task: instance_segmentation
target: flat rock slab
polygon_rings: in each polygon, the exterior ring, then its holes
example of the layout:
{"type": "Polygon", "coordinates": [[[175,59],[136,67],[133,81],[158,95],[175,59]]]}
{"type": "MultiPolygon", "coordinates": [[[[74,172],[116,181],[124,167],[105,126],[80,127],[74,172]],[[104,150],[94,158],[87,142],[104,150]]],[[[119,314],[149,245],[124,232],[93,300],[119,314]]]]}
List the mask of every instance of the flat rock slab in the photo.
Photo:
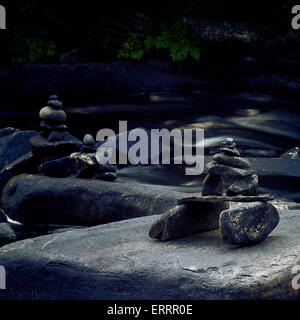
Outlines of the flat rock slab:
{"type": "Polygon", "coordinates": [[[144,217],[90,228],[79,229],[22,241],[7,245],[0,249],[0,264],[6,268],[7,276],[7,291],[0,290],[0,299],[173,299],[300,299],[300,291],[292,289],[291,282],[295,275],[293,268],[300,264],[300,211],[282,210],[280,223],[263,243],[247,247],[234,247],[223,242],[216,231],[202,233],[180,240],[163,243],[149,238],[147,233],[157,216],[144,217]]]}
{"type": "Polygon", "coordinates": [[[36,175],[23,174],[12,178],[5,187],[2,193],[1,203],[4,211],[13,220],[27,224],[51,224],[93,226],[105,223],[144,216],[157,214],[161,214],[175,206],[177,200],[190,194],[173,191],[159,186],[144,185],[125,182],[121,180],[117,180],[113,182],[102,181],[91,179],[61,178],[55,178],[36,175]]]}
{"type": "Polygon", "coordinates": [[[274,197],[270,195],[260,195],[256,196],[205,196],[189,197],[178,200],[177,203],[179,205],[199,202],[200,203],[212,203],[228,201],[235,202],[251,202],[264,201],[262,202],[270,201],[274,199],[274,197]]]}

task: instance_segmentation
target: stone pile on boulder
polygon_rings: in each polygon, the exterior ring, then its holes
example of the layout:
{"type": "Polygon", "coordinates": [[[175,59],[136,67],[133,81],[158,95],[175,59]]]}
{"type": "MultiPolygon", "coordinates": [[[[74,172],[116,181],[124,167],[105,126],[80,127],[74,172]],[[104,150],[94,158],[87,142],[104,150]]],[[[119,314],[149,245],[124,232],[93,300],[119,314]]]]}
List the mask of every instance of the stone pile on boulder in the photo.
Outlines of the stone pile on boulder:
{"type": "Polygon", "coordinates": [[[213,156],[213,161],[207,164],[206,168],[208,173],[203,182],[202,191],[202,196],[186,198],[182,199],[177,202],[178,206],[163,214],[161,218],[152,225],[149,233],[149,237],[164,241],[181,238],[191,234],[220,228],[219,229],[220,234],[224,241],[237,245],[244,245],[261,242],[266,238],[279,223],[279,215],[276,209],[272,204],[268,203],[273,197],[266,195],[258,195],[258,176],[249,171],[250,163],[246,160],[240,157],[240,153],[233,139],[228,137],[221,145],[220,152],[213,156]],[[226,191],[224,180],[225,178],[231,182],[226,191]],[[237,203],[238,204],[230,208],[229,202],[237,203]]]}

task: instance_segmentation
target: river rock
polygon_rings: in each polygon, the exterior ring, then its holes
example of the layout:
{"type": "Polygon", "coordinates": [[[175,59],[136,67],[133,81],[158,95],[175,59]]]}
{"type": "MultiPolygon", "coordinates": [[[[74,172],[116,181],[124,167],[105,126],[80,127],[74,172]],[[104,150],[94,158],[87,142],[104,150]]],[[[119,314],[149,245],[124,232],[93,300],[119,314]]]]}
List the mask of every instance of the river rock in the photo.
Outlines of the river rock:
{"type": "Polygon", "coordinates": [[[7,166],[3,169],[6,171],[11,173],[15,175],[20,174],[25,172],[30,173],[35,173],[37,169],[38,165],[38,160],[36,156],[34,156],[32,152],[30,152],[23,155],[14,161],[6,165],[7,166]]]}
{"type": "Polygon", "coordinates": [[[7,164],[12,162],[31,151],[30,139],[38,134],[38,132],[32,131],[17,131],[13,133],[0,139],[0,170],[4,168],[7,164]]]}
{"type": "Polygon", "coordinates": [[[96,179],[107,181],[113,181],[117,179],[117,177],[116,173],[112,172],[99,172],[97,171],[95,172],[93,177],[96,179]]]}
{"type": "Polygon", "coordinates": [[[206,167],[209,173],[220,176],[224,177],[228,177],[233,178],[233,177],[240,178],[249,175],[249,172],[246,170],[238,168],[234,168],[229,166],[220,164],[215,162],[209,162],[206,167]]]}
{"type": "Polygon", "coordinates": [[[32,148],[32,151],[34,155],[41,159],[48,158],[53,158],[53,157],[57,158],[67,156],[71,154],[80,150],[82,142],[67,132],[63,140],[59,141],[50,142],[47,138],[40,135],[34,137],[30,139],[30,143],[32,148]]]}
{"type": "Polygon", "coordinates": [[[39,115],[41,119],[47,121],[63,123],[66,121],[66,113],[62,110],[57,110],[51,107],[45,107],[43,108],[42,108],[39,115]]]}
{"type": "Polygon", "coordinates": [[[39,166],[38,171],[48,176],[53,177],[67,177],[71,175],[79,175],[81,170],[85,170],[92,167],[99,166],[97,162],[95,157],[90,156],[86,154],[74,153],[67,157],[59,159],[44,162],[39,166]]]}
{"type": "Polygon", "coordinates": [[[8,300],[20,299],[43,300],[177,300],[280,300],[300,299],[300,291],[292,288],[291,281],[295,276],[291,269],[299,264],[300,240],[300,211],[283,210],[280,223],[264,242],[254,246],[235,247],[222,241],[217,230],[196,234],[180,240],[162,243],[149,238],[147,234],[152,224],[157,220],[158,216],[143,217],[94,227],[74,230],[16,242],[0,248],[0,265],[6,266],[7,282],[7,290],[0,290],[0,298],[8,300]]]}
{"type": "Polygon", "coordinates": [[[64,140],[67,136],[68,138],[68,133],[64,132],[53,131],[49,134],[48,138],[49,142],[55,142],[64,140]]]}
{"type": "Polygon", "coordinates": [[[202,194],[203,196],[212,195],[222,195],[224,192],[224,183],[221,177],[216,175],[210,174],[208,174],[204,180],[203,183],[202,190],[202,194]]]}
{"type": "Polygon", "coordinates": [[[253,202],[255,203],[245,204],[223,211],[220,216],[220,232],[224,241],[226,241],[232,244],[242,245],[246,245],[263,241],[279,223],[279,215],[277,209],[271,204],[263,202],[253,202]]]}
{"type": "Polygon", "coordinates": [[[5,223],[0,223],[0,246],[2,246],[9,243],[16,241],[17,238],[15,233],[14,231],[9,224],[10,223],[3,222],[5,223]]]}
{"type": "Polygon", "coordinates": [[[57,100],[60,98],[56,95],[52,95],[49,97],[49,101],[53,100],[57,100]]]}
{"type": "Polygon", "coordinates": [[[47,106],[52,108],[58,110],[62,109],[62,102],[61,102],[56,99],[57,100],[52,99],[54,100],[49,100],[47,104],[47,106]]]}
{"type": "Polygon", "coordinates": [[[190,194],[174,191],[158,186],[145,185],[134,183],[130,183],[122,181],[113,183],[94,179],[89,180],[73,178],[56,178],[34,175],[23,174],[12,178],[5,187],[2,193],[1,203],[4,210],[11,219],[20,222],[28,224],[60,224],[90,226],[125,219],[154,214],[160,214],[175,206],[177,200],[190,194]]]}
{"type": "Polygon", "coordinates": [[[221,147],[220,150],[222,152],[227,155],[231,156],[240,157],[240,153],[238,149],[236,148],[221,147]]]}
{"type": "Polygon", "coordinates": [[[95,140],[92,135],[88,134],[86,134],[83,139],[83,142],[85,146],[94,146],[96,142],[95,141],[95,140]]]}
{"type": "Polygon", "coordinates": [[[246,169],[250,168],[250,164],[249,161],[239,157],[230,156],[225,154],[226,153],[219,153],[212,156],[212,159],[222,164],[223,164],[237,168],[246,169]]]}
{"type": "Polygon", "coordinates": [[[67,126],[64,124],[59,124],[49,123],[46,121],[42,121],[40,124],[41,128],[49,132],[54,131],[63,132],[67,130],[67,126]]]}
{"type": "Polygon", "coordinates": [[[172,208],[160,217],[160,219],[153,224],[149,232],[149,237],[163,241],[167,241],[182,238],[192,234],[217,229],[219,226],[219,216],[222,211],[229,208],[228,203],[220,203],[215,204],[213,203],[196,203],[188,205],[179,205],[174,208],[172,208]]]}
{"type": "Polygon", "coordinates": [[[251,175],[247,176],[242,179],[238,180],[229,186],[226,192],[227,196],[234,196],[239,195],[252,196],[257,195],[258,183],[258,176],[256,175],[251,175]]]}

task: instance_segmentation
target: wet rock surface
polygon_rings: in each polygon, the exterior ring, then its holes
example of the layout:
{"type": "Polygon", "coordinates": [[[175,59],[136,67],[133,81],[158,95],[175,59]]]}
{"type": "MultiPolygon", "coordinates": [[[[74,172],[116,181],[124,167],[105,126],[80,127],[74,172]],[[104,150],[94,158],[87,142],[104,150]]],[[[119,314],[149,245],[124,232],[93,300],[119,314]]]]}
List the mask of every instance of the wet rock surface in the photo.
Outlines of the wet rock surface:
{"type": "Polygon", "coordinates": [[[233,244],[242,245],[246,245],[263,241],[274,229],[279,224],[279,215],[277,210],[273,205],[268,203],[255,202],[223,211],[220,216],[220,230],[223,240],[233,244]]]}
{"type": "Polygon", "coordinates": [[[16,241],[17,237],[14,231],[11,227],[9,223],[3,222],[1,223],[0,224],[0,246],[16,241]]]}
{"type": "Polygon", "coordinates": [[[9,181],[2,193],[2,198],[1,203],[6,214],[12,219],[23,223],[34,224],[60,224],[89,226],[142,216],[156,214],[160,214],[175,206],[178,199],[189,194],[169,190],[158,186],[146,186],[123,182],[112,182],[71,178],[52,178],[43,176],[23,174],[15,177],[9,181]]]}
{"type": "Polygon", "coordinates": [[[257,193],[258,185],[258,176],[256,175],[249,175],[244,178],[244,179],[236,181],[227,188],[226,194],[229,196],[243,195],[245,196],[249,195],[249,196],[258,194],[257,193]]]}
{"type": "Polygon", "coordinates": [[[216,175],[210,174],[208,174],[204,180],[203,183],[202,190],[202,194],[203,196],[212,195],[223,195],[225,189],[224,188],[224,183],[221,177],[216,175]]]}
{"type": "Polygon", "coordinates": [[[299,290],[293,290],[290,283],[294,276],[291,271],[293,267],[299,264],[300,238],[300,211],[282,210],[281,215],[281,223],[264,242],[251,246],[238,248],[224,242],[219,238],[217,230],[190,236],[181,240],[162,243],[149,238],[147,234],[152,224],[157,220],[157,216],[145,217],[94,227],[60,233],[22,241],[1,247],[0,264],[6,266],[8,290],[0,292],[1,299],[153,299],[184,299],[188,300],[215,299],[300,299],[299,290]]]}

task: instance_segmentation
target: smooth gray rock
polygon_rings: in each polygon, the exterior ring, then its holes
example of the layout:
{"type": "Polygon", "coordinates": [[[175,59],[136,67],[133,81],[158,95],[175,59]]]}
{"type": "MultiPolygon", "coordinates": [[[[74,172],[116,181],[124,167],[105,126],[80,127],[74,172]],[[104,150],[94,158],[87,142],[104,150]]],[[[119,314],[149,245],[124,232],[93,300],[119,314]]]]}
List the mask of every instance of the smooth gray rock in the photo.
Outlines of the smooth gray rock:
{"type": "Polygon", "coordinates": [[[83,142],[85,146],[93,146],[97,143],[96,142],[92,135],[88,134],[86,134],[83,139],[83,142]]]}
{"type": "Polygon", "coordinates": [[[50,133],[48,137],[49,142],[54,142],[63,141],[68,135],[68,133],[66,132],[56,131],[54,131],[50,133]]]}
{"type": "Polygon", "coordinates": [[[209,173],[220,176],[224,177],[237,178],[245,177],[245,176],[249,175],[249,171],[242,169],[238,168],[234,168],[230,166],[224,165],[215,162],[211,162],[207,164],[206,169],[207,169],[209,173]]]}
{"type": "Polygon", "coordinates": [[[82,142],[70,134],[68,132],[65,136],[64,140],[60,141],[51,142],[46,138],[40,135],[34,137],[30,139],[30,143],[32,148],[32,153],[41,159],[48,158],[53,158],[53,157],[57,158],[67,156],[75,152],[80,151],[81,146],[82,142]]]}
{"type": "Polygon", "coordinates": [[[149,237],[163,241],[167,241],[182,238],[192,234],[217,229],[219,226],[219,217],[221,212],[229,208],[229,204],[224,202],[220,202],[216,203],[194,203],[186,205],[179,205],[163,214],[158,221],[154,222],[149,232],[149,237]]]}
{"type": "Polygon", "coordinates": [[[2,192],[2,197],[1,204],[6,214],[12,219],[23,223],[34,224],[60,224],[89,226],[142,216],[160,214],[175,206],[178,199],[188,195],[187,193],[175,192],[163,187],[138,184],[134,183],[118,182],[113,183],[104,181],[69,178],[52,178],[43,176],[22,174],[11,179],[2,192]]]}
{"type": "Polygon", "coordinates": [[[41,128],[49,132],[51,131],[55,131],[62,132],[67,131],[67,126],[64,124],[59,124],[49,123],[45,121],[42,121],[40,124],[41,128]]]}
{"type": "Polygon", "coordinates": [[[299,264],[300,240],[300,211],[282,211],[280,224],[264,242],[256,245],[238,248],[223,242],[219,236],[217,230],[198,234],[179,240],[162,243],[149,238],[148,232],[153,222],[157,220],[157,216],[144,217],[85,229],[69,231],[18,242],[0,248],[0,265],[6,266],[7,280],[7,290],[0,290],[0,299],[51,299],[140,300],[158,300],[162,299],[171,300],[224,300],[247,299],[254,300],[269,299],[300,299],[300,291],[292,289],[291,282],[295,275],[291,270],[299,264]]]}
{"type": "Polygon", "coordinates": [[[34,131],[17,131],[13,133],[0,139],[0,170],[4,168],[6,164],[8,164],[12,162],[31,151],[31,146],[29,142],[30,139],[39,134],[34,131]]]}
{"type": "Polygon", "coordinates": [[[250,168],[250,163],[246,160],[240,157],[236,157],[227,155],[224,153],[219,153],[212,156],[212,159],[222,164],[223,164],[237,168],[246,169],[250,168]]]}
{"type": "Polygon", "coordinates": [[[9,223],[5,222],[1,223],[0,224],[0,246],[2,246],[9,243],[16,241],[17,237],[14,231],[11,227],[9,223]]]}
{"type": "Polygon", "coordinates": [[[202,194],[203,196],[212,195],[222,195],[224,192],[224,183],[221,177],[216,175],[210,174],[208,174],[204,180],[203,183],[202,190],[202,194]]]}
{"type": "Polygon", "coordinates": [[[261,202],[253,202],[255,203],[245,204],[223,211],[220,216],[220,232],[224,241],[226,241],[232,244],[242,245],[246,245],[261,242],[272,232],[279,222],[279,215],[277,209],[272,204],[261,202]]]}
{"type": "Polygon", "coordinates": [[[229,186],[226,192],[227,195],[230,196],[244,195],[245,196],[253,196],[257,195],[258,183],[258,176],[256,175],[250,175],[248,176],[247,176],[242,179],[238,180],[229,186]]]}
{"type": "Polygon", "coordinates": [[[65,122],[67,117],[65,112],[62,110],[58,110],[48,106],[43,108],[42,108],[39,114],[40,118],[46,121],[49,121],[57,123],[63,123],[65,122]]]}

